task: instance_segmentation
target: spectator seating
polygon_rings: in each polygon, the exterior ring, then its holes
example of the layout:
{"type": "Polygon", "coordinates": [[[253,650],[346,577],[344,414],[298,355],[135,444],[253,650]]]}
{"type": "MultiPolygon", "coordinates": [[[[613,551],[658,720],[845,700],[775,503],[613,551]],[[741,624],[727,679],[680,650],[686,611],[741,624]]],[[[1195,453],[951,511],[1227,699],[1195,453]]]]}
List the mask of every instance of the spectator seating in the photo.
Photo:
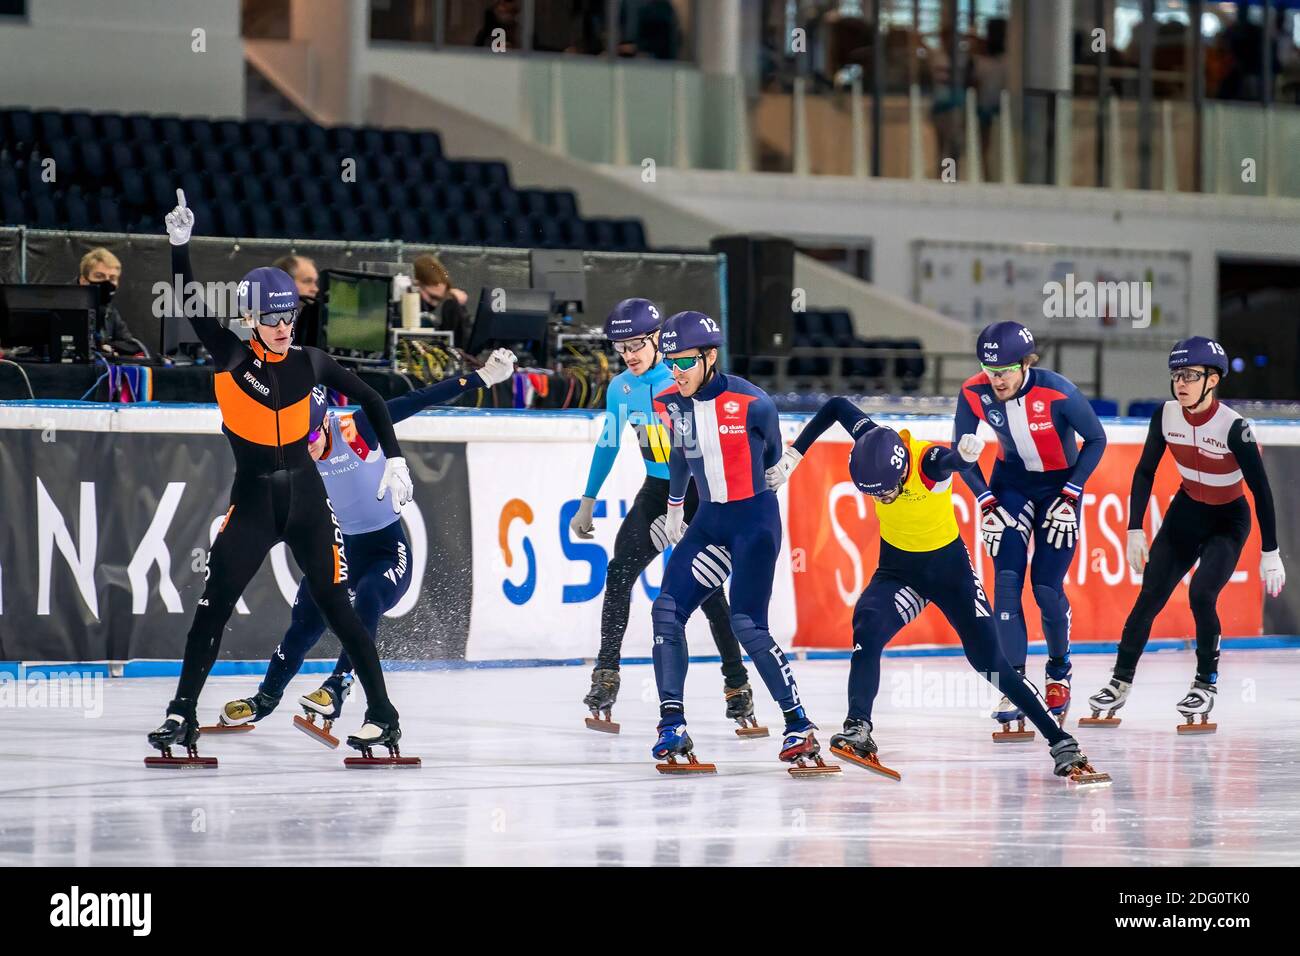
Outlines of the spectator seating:
{"type": "Polygon", "coordinates": [[[584,219],[572,192],[516,189],[502,161],[447,159],[437,133],[423,130],[338,127],[326,128],[310,123],[277,123],[145,115],[10,109],[0,111],[0,225],[156,233],[175,202],[175,187],[183,188],[207,235],[366,241],[387,239],[440,244],[530,246],[620,251],[646,250],[646,235],[639,219],[584,219]],[[355,164],[355,177],[343,175],[349,161],[355,164]]]}
{"type": "Polygon", "coordinates": [[[802,393],[823,388],[836,392],[867,392],[889,390],[909,394],[920,390],[926,367],[921,342],[915,339],[864,339],[857,336],[850,313],[844,309],[795,311],[792,316],[792,343],[795,348],[810,348],[852,350],[907,350],[915,355],[875,357],[870,355],[769,357],[765,356],[749,356],[736,370],[760,384],[774,385],[783,380],[802,393]]]}

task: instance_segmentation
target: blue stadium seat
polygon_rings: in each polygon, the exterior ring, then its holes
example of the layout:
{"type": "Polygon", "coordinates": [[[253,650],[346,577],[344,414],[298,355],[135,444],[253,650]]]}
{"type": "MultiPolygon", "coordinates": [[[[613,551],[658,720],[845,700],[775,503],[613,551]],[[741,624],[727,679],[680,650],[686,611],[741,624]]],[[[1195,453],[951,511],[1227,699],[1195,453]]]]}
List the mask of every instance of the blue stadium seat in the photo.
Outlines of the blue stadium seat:
{"type": "Polygon", "coordinates": [[[274,217],[272,213],[272,206],[268,204],[250,204],[244,207],[244,212],[249,224],[251,236],[264,238],[275,236],[277,231],[274,217]]]}
{"type": "Polygon", "coordinates": [[[1101,417],[1116,417],[1119,413],[1119,406],[1117,401],[1105,398],[1090,398],[1089,402],[1096,414],[1101,417]]]}
{"type": "Polygon", "coordinates": [[[249,224],[242,204],[229,204],[221,207],[215,207],[217,212],[213,222],[217,229],[216,234],[231,237],[246,237],[250,235],[249,224]]]}
{"type": "Polygon", "coordinates": [[[357,152],[357,139],[355,131],[351,127],[340,126],[327,129],[327,140],[331,149],[343,156],[350,156],[355,157],[357,152]]]}
{"type": "Polygon", "coordinates": [[[521,206],[518,194],[513,190],[496,190],[491,193],[495,210],[505,216],[513,217],[521,214],[521,206]]]}
{"type": "Polygon", "coordinates": [[[487,213],[478,217],[482,230],[483,241],[488,245],[497,246],[507,245],[513,237],[514,233],[513,225],[509,220],[491,213],[487,213]]]}
{"type": "Polygon", "coordinates": [[[240,122],[232,120],[224,120],[214,123],[214,131],[217,145],[225,149],[237,149],[243,145],[243,136],[240,122]]]}
{"type": "MultiPolygon", "coordinates": [[[[12,190],[5,188],[0,188],[0,221],[8,225],[26,224],[28,220],[27,213],[16,189],[12,190]]],[[[4,180],[0,179],[0,187],[4,180]]]]}
{"type": "Polygon", "coordinates": [[[197,168],[196,158],[193,150],[185,144],[173,142],[164,146],[162,154],[163,162],[173,173],[181,174],[193,171],[197,168]]]}
{"type": "Polygon", "coordinates": [[[139,158],[140,165],[148,172],[167,170],[168,165],[164,158],[162,145],[154,141],[136,142],[136,153],[139,158]]]}
{"type": "Polygon", "coordinates": [[[478,245],[483,243],[477,217],[467,212],[461,212],[450,217],[451,235],[451,242],[470,245],[478,245]]]}
{"type": "Polygon", "coordinates": [[[122,115],[117,113],[101,113],[95,115],[94,118],[99,138],[106,144],[110,145],[126,139],[126,126],[122,115]]]}
{"type": "Polygon", "coordinates": [[[122,217],[120,204],[115,196],[109,194],[99,196],[92,206],[92,228],[104,231],[115,232],[120,232],[124,230],[124,221],[122,217]]]}
{"type": "Polygon", "coordinates": [[[72,111],[65,114],[64,119],[65,130],[70,137],[84,143],[98,140],[99,136],[92,115],[86,111],[72,111]]]}
{"type": "Polygon", "coordinates": [[[546,195],[543,191],[530,189],[518,191],[518,195],[521,211],[532,217],[542,217],[548,215],[546,195]]]}
{"type": "Polygon", "coordinates": [[[386,131],[386,144],[389,151],[395,156],[406,158],[417,158],[417,142],[413,133],[408,129],[394,129],[386,131]]]}
{"type": "Polygon", "coordinates": [[[121,186],[121,194],[123,202],[137,210],[141,210],[150,203],[143,175],[133,167],[120,170],[119,179],[121,186]]]}
{"type": "Polygon", "coordinates": [[[423,177],[423,169],[418,159],[412,155],[399,155],[394,157],[394,162],[399,180],[407,184],[413,184],[419,182],[423,177]]]}
{"type": "Polygon", "coordinates": [[[305,218],[299,206],[276,206],[271,209],[275,225],[274,230],[274,235],[289,238],[303,238],[306,230],[305,218]]]}
{"type": "Polygon", "coordinates": [[[108,164],[104,148],[100,143],[92,139],[82,139],[79,144],[79,158],[82,175],[92,182],[102,182],[108,178],[108,164]]]}
{"type": "Polygon", "coordinates": [[[240,179],[240,190],[242,201],[251,204],[266,205],[270,200],[265,185],[260,178],[251,176],[240,179]]]}
{"type": "Polygon", "coordinates": [[[272,148],[272,142],[270,124],[264,120],[251,120],[242,124],[242,141],[246,147],[257,150],[263,150],[272,148]]]}
{"type": "Polygon", "coordinates": [[[61,227],[77,230],[88,230],[91,225],[89,208],[83,196],[78,193],[70,193],[64,197],[61,227]]]}
{"type": "Polygon", "coordinates": [[[56,229],[61,226],[62,220],[51,193],[47,193],[28,194],[29,221],[35,228],[50,229],[56,229]]]}
{"type": "Polygon", "coordinates": [[[305,236],[319,239],[332,238],[336,235],[334,223],[328,209],[319,204],[314,204],[306,206],[305,217],[305,236]]]}
{"type": "Polygon", "coordinates": [[[304,133],[305,127],[310,124],[289,122],[277,122],[271,129],[272,143],[277,150],[284,151],[300,151],[304,149],[304,133]]]}
{"type": "Polygon", "coordinates": [[[17,144],[21,143],[29,147],[36,142],[36,127],[34,115],[30,110],[22,109],[11,109],[4,111],[4,126],[6,142],[17,144]]]}
{"type": "Polygon", "coordinates": [[[314,123],[306,123],[302,128],[302,148],[312,153],[321,154],[328,150],[328,139],[324,128],[314,123]]]}
{"type": "Polygon", "coordinates": [[[416,141],[418,154],[422,160],[432,160],[442,158],[443,154],[440,136],[436,132],[428,131],[422,131],[416,134],[416,141]]]}
{"type": "Polygon", "coordinates": [[[480,162],[480,183],[493,189],[506,190],[512,189],[508,167],[504,162],[494,161],[480,162]]]}
{"type": "Polygon", "coordinates": [[[47,145],[47,146],[63,139],[67,136],[64,129],[64,117],[61,112],[49,110],[43,110],[36,113],[36,123],[37,139],[47,145]]]}
{"type": "Polygon", "coordinates": [[[128,115],[124,118],[127,137],[138,144],[148,142],[156,142],[157,138],[154,129],[152,120],[148,115],[136,113],[128,115]]]}
{"type": "Polygon", "coordinates": [[[209,149],[218,145],[217,133],[212,122],[202,118],[183,121],[182,125],[183,131],[181,139],[198,149],[209,149]]]}
{"type": "Polygon", "coordinates": [[[595,251],[603,251],[611,249],[616,244],[614,228],[610,220],[600,219],[588,219],[586,223],[586,237],[585,248],[595,251]]]}
{"type": "Polygon", "coordinates": [[[224,151],[212,146],[207,146],[195,150],[194,156],[197,169],[205,173],[222,179],[226,178],[226,161],[224,151]]]}
{"type": "Polygon", "coordinates": [[[80,166],[70,140],[59,139],[52,142],[47,148],[47,153],[55,162],[56,181],[61,184],[73,182],[80,174],[80,166]]]}
{"type": "Polygon", "coordinates": [[[240,178],[246,178],[255,176],[254,161],[254,154],[242,148],[225,148],[224,154],[230,173],[240,178]]]}
{"type": "Polygon", "coordinates": [[[547,193],[547,210],[551,215],[561,218],[571,217],[575,218],[579,216],[576,200],[572,192],[564,191],[547,193]]]}
{"type": "Polygon", "coordinates": [[[355,240],[362,232],[361,220],[356,210],[349,207],[334,208],[335,228],[335,238],[346,240],[355,240]]]}
{"type": "Polygon", "coordinates": [[[1158,399],[1156,400],[1136,400],[1130,401],[1127,411],[1127,416],[1144,419],[1149,419],[1155,414],[1156,410],[1163,407],[1166,402],[1163,400],[1158,399]]]}
{"type": "Polygon", "coordinates": [[[450,242],[450,227],[446,217],[442,215],[425,213],[421,212],[420,217],[423,228],[421,236],[421,241],[440,244],[450,242]]]}
{"type": "Polygon", "coordinates": [[[394,238],[395,228],[387,211],[382,208],[362,208],[362,220],[363,238],[378,240],[394,238]]]}
{"type": "Polygon", "coordinates": [[[140,165],[138,161],[136,152],[133,144],[127,141],[120,141],[112,144],[110,148],[110,161],[121,176],[128,170],[138,170],[140,165]]]}
{"type": "Polygon", "coordinates": [[[363,154],[376,157],[386,155],[389,151],[384,141],[383,132],[376,128],[368,127],[362,129],[360,135],[360,147],[363,154]]]}
{"type": "Polygon", "coordinates": [[[643,226],[640,220],[634,219],[620,220],[620,230],[622,238],[621,245],[624,250],[631,251],[641,251],[648,249],[643,226]]]}
{"type": "Polygon", "coordinates": [[[174,115],[155,116],[154,126],[160,141],[175,145],[189,144],[194,142],[193,137],[187,132],[185,124],[179,116],[174,115]]]}
{"type": "Polygon", "coordinates": [[[451,164],[441,156],[431,157],[421,157],[421,164],[427,179],[433,184],[446,186],[452,184],[451,164]]]}

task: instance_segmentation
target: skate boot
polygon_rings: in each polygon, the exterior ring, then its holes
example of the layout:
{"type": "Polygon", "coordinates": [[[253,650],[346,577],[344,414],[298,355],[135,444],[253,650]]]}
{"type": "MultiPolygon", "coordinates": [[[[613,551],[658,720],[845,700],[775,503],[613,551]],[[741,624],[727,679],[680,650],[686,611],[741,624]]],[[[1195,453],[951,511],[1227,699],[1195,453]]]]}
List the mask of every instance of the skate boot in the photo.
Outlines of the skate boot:
{"type": "Polygon", "coordinates": [[[1063,728],[1071,700],[1071,678],[1067,676],[1059,678],[1047,676],[1045,686],[1045,702],[1048,710],[1062,728],[1063,728]]]}
{"type": "Polygon", "coordinates": [[[836,756],[894,780],[901,781],[901,774],[881,764],[877,755],[877,747],[871,735],[872,727],[871,722],[850,718],[845,719],[842,732],[832,735],[830,742],[831,752],[836,756]]]}
{"type": "Polygon", "coordinates": [[[779,753],[779,759],[793,765],[788,768],[790,774],[797,777],[816,776],[842,772],[837,764],[827,765],[820,754],[820,745],[813,732],[818,728],[805,716],[802,706],[787,714],[787,723],[783,736],[782,747],[779,753]]]}
{"type": "Polygon", "coordinates": [[[1088,699],[1092,713],[1091,717],[1079,718],[1079,727],[1118,727],[1122,720],[1113,716],[1126,702],[1132,687],[1131,682],[1112,677],[1108,684],[1088,699]],[[1107,713],[1105,717],[1099,716],[1103,710],[1107,713]]]}
{"type": "Polygon", "coordinates": [[[350,768],[401,767],[419,767],[421,763],[420,757],[402,757],[397,744],[402,734],[397,720],[387,723],[368,719],[357,733],[347,738],[347,745],[362,752],[362,757],[346,757],[343,764],[350,768]],[[388,757],[375,757],[372,752],[373,748],[381,746],[388,750],[388,757]]]}
{"type": "Polygon", "coordinates": [[[162,725],[148,735],[149,744],[161,752],[161,756],[144,757],[145,766],[153,768],[216,768],[218,763],[216,757],[200,757],[197,752],[197,744],[200,734],[193,701],[187,701],[188,706],[170,707],[162,725]],[[172,747],[178,745],[186,748],[186,757],[175,757],[172,752],[172,747]]]}
{"type": "Polygon", "coordinates": [[[592,714],[584,720],[587,728],[600,732],[615,734],[620,733],[620,724],[611,721],[611,708],[617,697],[620,685],[620,676],[617,670],[597,667],[593,670],[591,689],[582,701],[592,714]]]}
{"type": "Polygon", "coordinates": [[[1197,678],[1192,684],[1186,696],[1176,705],[1178,710],[1184,716],[1184,723],[1179,725],[1177,729],[1179,734],[1204,734],[1217,732],[1217,723],[1208,723],[1208,715],[1212,710],[1217,692],[1215,684],[1197,678]],[[1200,722],[1195,721],[1199,714],[1200,722]]]}
{"type": "Polygon", "coordinates": [[[738,736],[746,738],[757,738],[769,736],[768,728],[758,725],[753,708],[753,694],[750,684],[746,683],[736,688],[725,688],[724,693],[727,718],[735,720],[739,725],[735,732],[738,736]]]}
{"type": "Polygon", "coordinates": [[[1050,748],[1050,753],[1055,762],[1054,773],[1058,776],[1067,777],[1069,781],[1082,786],[1108,785],[1113,781],[1108,774],[1097,772],[1088,761],[1087,756],[1081,753],[1077,740],[1069,735],[1050,748]]]}
{"type": "Polygon", "coordinates": [[[298,699],[305,716],[294,716],[293,725],[319,742],[333,749],[339,747],[339,741],[331,732],[332,725],[341,714],[342,706],[350,692],[354,677],[349,673],[339,675],[332,675],[315,691],[298,699]],[[319,726],[316,721],[318,717],[322,720],[319,726]]]}
{"type": "Polygon", "coordinates": [[[693,743],[689,735],[684,721],[673,723],[661,723],[659,727],[659,736],[652,749],[652,757],[665,762],[656,764],[656,769],[662,774],[716,774],[716,765],[700,763],[693,753],[693,743]],[[677,757],[685,757],[685,763],[679,763],[677,757]]]}
{"type": "Polygon", "coordinates": [[[991,716],[996,721],[1001,725],[1001,730],[993,733],[992,737],[994,741],[1000,743],[1033,741],[1034,737],[1034,732],[1025,728],[1026,718],[1024,712],[1014,705],[1007,696],[1003,696],[991,716]],[[1017,729],[1011,730],[1011,721],[1017,721],[1017,729]]]}
{"type": "Polygon", "coordinates": [[[254,724],[273,712],[280,700],[259,690],[253,697],[233,700],[225,704],[215,725],[200,727],[203,733],[236,733],[254,730],[254,724]]]}

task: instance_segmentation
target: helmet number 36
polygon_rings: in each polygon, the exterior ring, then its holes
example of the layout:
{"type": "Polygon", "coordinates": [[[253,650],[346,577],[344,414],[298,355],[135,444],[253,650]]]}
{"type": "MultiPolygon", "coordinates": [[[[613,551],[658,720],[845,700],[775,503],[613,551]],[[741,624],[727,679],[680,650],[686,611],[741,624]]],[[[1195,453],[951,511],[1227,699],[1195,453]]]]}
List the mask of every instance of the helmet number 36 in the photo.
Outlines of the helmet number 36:
{"type": "Polygon", "coordinates": [[[890,459],[891,465],[895,468],[901,468],[904,462],[906,451],[901,445],[895,445],[890,459]]]}

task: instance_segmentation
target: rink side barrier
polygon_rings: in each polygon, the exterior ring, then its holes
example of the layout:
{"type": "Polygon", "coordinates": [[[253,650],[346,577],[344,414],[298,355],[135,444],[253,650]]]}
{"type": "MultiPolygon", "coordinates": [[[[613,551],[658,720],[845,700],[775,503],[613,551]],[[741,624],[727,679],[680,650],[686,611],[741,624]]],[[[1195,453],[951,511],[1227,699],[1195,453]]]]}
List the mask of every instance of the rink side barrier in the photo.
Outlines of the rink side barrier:
{"type": "MultiPolygon", "coordinates": [[[[0,402],[0,485],[5,517],[0,534],[0,661],[128,661],[123,674],[152,674],[178,660],[202,585],[204,555],[227,507],[232,464],[215,406],[0,402]]],[[[426,412],[398,425],[417,490],[403,517],[412,545],[413,586],[380,631],[381,653],[390,668],[583,663],[597,648],[604,577],[618,525],[644,478],[640,456],[627,436],[597,505],[595,539],[578,541],[568,533],[601,424],[597,413],[450,409],[426,412]]],[[[873,510],[847,480],[848,438],[835,429],[815,445],[780,496],[786,535],[773,592],[769,624],[778,641],[813,654],[837,656],[849,647],[852,607],[875,566],[878,548],[873,510]]],[[[1128,486],[1148,423],[1132,419],[1107,419],[1110,447],[1086,489],[1081,546],[1068,582],[1077,650],[1112,648],[1139,586],[1124,560],[1128,486]]],[[[285,548],[279,545],[257,575],[233,614],[215,673],[254,673],[286,628],[299,574],[285,548]]],[[[1251,646],[1300,631],[1300,570],[1279,600],[1263,600],[1257,528],[1219,605],[1227,647],[1251,646]]],[[[1283,492],[1300,469],[1300,422],[1269,421],[1255,426],[1273,484],[1283,559],[1295,555],[1300,502],[1283,492]]],[[[889,654],[956,653],[956,638],[937,611],[927,610],[892,642],[889,654]]],[[[649,613],[667,558],[648,567],[636,586],[625,660],[649,659],[649,613]]],[[[1181,646],[1193,633],[1184,584],[1157,620],[1151,646],[1181,646]]],[[[959,522],[977,571],[991,588],[991,562],[975,542],[973,497],[958,480],[954,495],[959,522]]],[[[948,440],[952,424],[946,416],[881,416],[878,420],[927,440],[948,440]]],[[[1173,462],[1165,456],[1146,523],[1149,534],[1178,486],[1173,462]]],[[[707,626],[698,614],[687,629],[693,647],[712,648],[707,626]]],[[[1024,597],[1032,641],[1042,641],[1031,592],[1024,597]]],[[[808,416],[783,417],[786,440],[793,439],[808,416]]],[[[338,644],[328,636],[314,654],[323,660],[337,654],[338,644]]],[[[981,464],[987,476],[994,458],[992,442],[981,464]]]]}

